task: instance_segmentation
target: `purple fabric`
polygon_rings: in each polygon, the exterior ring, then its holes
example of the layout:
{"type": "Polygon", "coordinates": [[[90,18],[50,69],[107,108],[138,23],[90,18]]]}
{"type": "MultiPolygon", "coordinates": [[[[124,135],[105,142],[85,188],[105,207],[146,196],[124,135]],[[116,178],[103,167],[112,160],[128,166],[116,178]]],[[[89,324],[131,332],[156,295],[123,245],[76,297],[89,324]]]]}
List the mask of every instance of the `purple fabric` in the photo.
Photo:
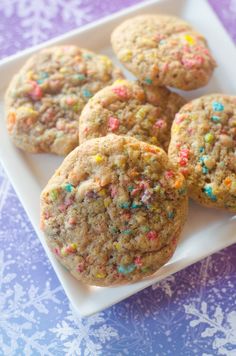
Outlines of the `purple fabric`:
{"type": "MultiPolygon", "coordinates": [[[[227,355],[236,356],[236,318],[235,299],[236,271],[236,244],[182,271],[112,307],[92,317],[84,319],[75,316],[39,241],[4,171],[0,168],[0,348],[0,355],[109,355],[182,355],[227,355]]],[[[138,2],[137,0],[84,0],[0,0],[0,57],[5,57],[20,50],[138,2]]],[[[236,41],[236,0],[209,0],[212,5],[232,37],[236,41]]]]}

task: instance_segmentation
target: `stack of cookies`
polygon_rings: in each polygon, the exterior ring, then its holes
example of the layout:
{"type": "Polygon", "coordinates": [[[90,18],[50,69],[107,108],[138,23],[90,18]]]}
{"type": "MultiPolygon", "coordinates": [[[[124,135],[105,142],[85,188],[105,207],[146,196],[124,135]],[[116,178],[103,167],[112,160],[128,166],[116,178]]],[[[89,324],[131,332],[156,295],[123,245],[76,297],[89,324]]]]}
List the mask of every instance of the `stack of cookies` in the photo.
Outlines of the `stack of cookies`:
{"type": "Polygon", "coordinates": [[[187,23],[175,17],[160,15],[143,15],[128,20],[119,25],[112,33],[111,40],[114,52],[122,64],[137,77],[137,81],[128,81],[107,57],[72,45],[45,49],[30,59],[13,79],[6,94],[7,125],[9,134],[16,146],[30,153],[45,152],[67,156],[44,189],[41,196],[41,225],[49,246],[60,262],[79,280],[91,285],[108,286],[133,282],[151,275],[170,259],[175,250],[187,216],[188,195],[205,206],[223,208],[236,213],[236,97],[219,94],[211,94],[186,103],[182,96],[171,91],[168,87],[184,90],[193,90],[206,85],[211,77],[216,64],[208,48],[206,40],[187,23]]]}

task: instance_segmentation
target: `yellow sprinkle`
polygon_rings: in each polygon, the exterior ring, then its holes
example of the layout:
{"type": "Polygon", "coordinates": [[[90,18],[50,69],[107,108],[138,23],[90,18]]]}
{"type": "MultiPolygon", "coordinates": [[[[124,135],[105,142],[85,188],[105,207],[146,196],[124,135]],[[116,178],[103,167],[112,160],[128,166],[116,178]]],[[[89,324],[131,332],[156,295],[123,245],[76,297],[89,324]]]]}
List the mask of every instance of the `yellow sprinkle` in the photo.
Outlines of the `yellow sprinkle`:
{"type": "Polygon", "coordinates": [[[136,118],[139,120],[140,120],[144,119],[148,111],[148,108],[143,106],[143,107],[140,108],[136,114],[135,117],[136,118]]]}
{"type": "Polygon", "coordinates": [[[96,276],[96,278],[105,278],[106,276],[106,274],[104,273],[97,273],[96,276]]]}
{"type": "Polygon", "coordinates": [[[120,250],[121,248],[121,244],[117,242],[115,242],[114,245],[117,250],[120,250]]]}
{"type": "Polygon", "coordinates": [[[65,73],[68,72],[68,69],[65,67],[61,67],[63,68],[60,68],[59,72],[61,73],[65,73]]]}
{"type": "Polygon", "coordinates": [[[212,143],[214,140],[214,135],[211,133],[207,133],[204,138],[205,140],[205,142],[210,143],[212,143]]]}
{"type": "Polygon", "coordinates": [[[98,192],[99,196],[105,196],[106,195],[106,191],[107,190],[103,189],[98,192]]]}
{"type": "Polygon", "coordinates": [[[152,136],[150,140],[152,144],[157,144],[158,142],[157,138],[153,136],[153,138],[152,136]]]}
{"type": "Polygon", "coordinates": [[[103,161],[103,157],[99,154],[98,154],[94,156],[94,158],[97,163],[101,163],[103,161]]]}
{"type": "Polygon", "coordinates": [[[132,58],[132,51],[130,50],[126,50],[128,51],[124,51],[124,53],[122,53],[121,58],[120,56],[121,61],[127,62],[131,60],[132,58]]]}
{"type": "Polygon", "coordinates": [[[31,80],[34,79],[34,72],[31,70],[27,72],[27,79],[31,80]]]}
{"type": "Polygon", "coordinates": [[[104,205],[106,208],[110,205],[112,201],[110,197],[106,198],[104,200],[104,205]]]}
{"type": "Polygon", "coordinates": [[[72,243],[70,246],[73,250],[77,250],[78,245],[76,243],[72,243]]]}
{"type": "Polygon", "coordinates": [[[178,133],[180,130],[180,126],[174,123],[173,122],[172,131],[174,133],[178,133]]]}
{"type": "Polygon", "coordinates": [[[181,179],[177,179],[174,183],[174,188],[178,189],[182,187],[183,183],[181,179]]]}
{"type": "Polygon", "coordinates": [[[184,38],[190,45],[194,45],[196,43],[195,39],[191,36],[186,34],[185,36],[184,34],[184,38]]]}
{"type": "Polygon", "coordinates": [[[101,55],[100,57],[104,63],[107,68],[110,68],[112,64],[111,61],[107,56],[101,55]]]}
{"type": "Polygon", "coordinates": [[[20,106],[17,111],[17,112],[21,113],[26,112],[29,114],[33,114],[34,115],[38,114],[38,112],[29,107],[24,106],[20,106]]]}
{"type": "Polygon", "coordinates": [[[118,84],[127,85],[127,81],[123,79],[119,79],[115,80],[115,82],[113,83],[113,87],[114,86],[118,84]]]}

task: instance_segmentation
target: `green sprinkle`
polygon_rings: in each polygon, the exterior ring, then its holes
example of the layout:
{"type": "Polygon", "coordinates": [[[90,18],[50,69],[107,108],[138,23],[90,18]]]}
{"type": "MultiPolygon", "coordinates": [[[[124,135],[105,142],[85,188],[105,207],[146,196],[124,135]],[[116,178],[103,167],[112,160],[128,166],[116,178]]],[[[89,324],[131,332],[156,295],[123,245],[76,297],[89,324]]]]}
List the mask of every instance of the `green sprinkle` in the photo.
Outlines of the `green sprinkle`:
{"type": "Polygon", "coordinates": [[[131,192],[135,189],[134,188],[133,186],[128,186],[128,191],[131,192]]]}
{"type": "Polygon", "coordinates": [[[120,204],[120,208],[124,209],[128,209],[130,205],[130,203],[129,202],[125,202],[120,204]]]}
{"type": "Polygon", "coordinates": [[[145,81],[146,84],[150,85],[154,82],[149,78],[146,78],[145,81]]]}
{"type": "Polygon", "coordinates": [[[144,273],[149,272],[150,268],[149,270],[149,267],[145,267],[141,268],[141,271],[144,273]]]}
{"type": "Polygon", "coordinates": [[[129,264],[131,265],[123,266],[121,265],[117,268],[119,273],[124,274],[128,274],[133,272],[136,268],[135,264],[129,264]]]}
{"type": "Polygon", "coordinates": [[[147,226],[142,226],[141,229],[143,232],[149,232],[150,230],[151,229],[147,226]]]}
{"type": "Polygon", "coordinates": [[[128,235],[132,234],[132,230],[126,229],[128,230],[123,230],[122,233],[128,235]]]}
{"type": "Polygon", "coordinates": [[[79,110],[79,106],[80,105],[76,104],[75,105],[74,104],[72,108],[74,112],[78,112],[79,110]]]}
{"type": "Polygon", "coordinates": [[[76,77],[75,78],[82,81],[83,80],[86,78],[84,74],[78,74],[74,76],[76,77]]]}
{"type": "Polygon", "coordinates": [[[113,233],[117,233],[118,231],[119,230],[115,227],[111,227],[111,232],[113,233]]]}
{"type": "Polygon", "coordinates": [[[92,97],[92,93],[87,89],[83,89],[82,91],[82,95],[86,98],[91,98],[92,97]]]}
{"type": "Polygon", "coordinates": [[[42,84],[44,81],[44,79],[38,79],[37,82],[38,84],[42,84]]]}
{"type": "Polygon", "coordinates": [[[90,54],[83,54],[83,57],[86,59],[91,59],[92,57],[92,55],[90,54]]]}
{"type": "Polygon", "coordinates": [[[55,189],[50,192],[50,198],[53,200],[51,201],[55,201],[58,197],[58,194],[57,189],[56,191],[55,189]]]}
{"type": "Polygon", "coordinates": [[[213,116],[212,115],[211,120],[216,123],[220,122],[220,118],[217,116],[213,116]]]}
{"type": "Polygon", "coordinates": [[[74,187],[69,183],[68,182],[65,186],[65,190],[68,192],[71,192],[72,191],[74,187]]]}
{"type": "Polygon", "coordinates": [[[166,41],[162,39],[162,40],[159,41],[159,44],[162,45],[166,43],[166,41]]]}

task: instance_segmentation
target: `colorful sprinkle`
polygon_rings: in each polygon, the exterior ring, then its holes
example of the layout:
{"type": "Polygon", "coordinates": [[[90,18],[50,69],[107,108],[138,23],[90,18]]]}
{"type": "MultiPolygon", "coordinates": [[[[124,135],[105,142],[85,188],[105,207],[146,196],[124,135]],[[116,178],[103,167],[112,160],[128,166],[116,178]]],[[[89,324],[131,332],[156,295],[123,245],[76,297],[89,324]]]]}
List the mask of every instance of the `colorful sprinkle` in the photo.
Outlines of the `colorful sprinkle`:
{"type": "Polygon", "coordinates": [[[173,219],[175,214],[174,213],[173,211],[167,213],[168,218],[172,220],[173,219]]]}
{"type": "Polygon", "coordinates": [[[106,277],[106,274],[104,273],[97,273],[96,276],[96,278],[102,279],[106,277]]]}
{"type": "Polygon", "coordinates": [[[74,187],[69,183],[68,182],[65,186],[65,190],[68,192],[72,192],[72,191],[74,187]]]}
{"type": "Polygon", "coordinates": [[[132,51],[130,50],[125,51],[123,54],[122,52],[121,58],[120,56],[121,61],[127,62],[131,60],[132,58],[132,51]]]}
{"type": "Polygon", "coordinates": [[[109,127],[111,131],[116,131],[118,129],[120,124],[119,119],[118,119],[114,117],[109,117],[108,122],[108,127],[109,127]]]}
{"type": "Polygon", "coordinates": [[[108,197],[104,199],[104,206],[107,208],[112,202],[111,198],[109,197],[108,197]]]}
{"type": "Polygon", "coordinates": [[[79,265],[78,263],[77,270],[80,274],[81,273],[84,271],[85,267],[84,268],[84,263],[80,263],[79,265]]]}
{"type": "Polygon", "coordinates": [[[103,161],[103,157],[99,154],[98,154],[94,156],[95,162],[97,163],[101,163],[103,161]]]}
{"type": "Polygon", "coordinates": [[[54,201],[58,198],[58,194],[57,190],[53,189],[55,190],[52,190],[49,194],[52,201],[54,201]]]}
{"type": "Polygon", "coordinates": [[[192,46],[193,45],[196,43],[195,39],[191,36],[187,34],[183,36],[185,37],[184,38],[188,43],[188,44],[192,46]]]}
{"type": "Polygon", "coordinates": [[[122,233],[126,235],[128,235],[132,234],[132,230],[128,229],[127,230],[123,230],[122,233]]]}
{"type": "Polygon", "coordinates": [[[39,85],[35,82],[33,82],[33,88],[29,94],[31,98],[35,101],[36,101],[41,99],[43,95],[43,92],[39,85]]]}
{"type": "Polygon", "coordinates": [[[135,118],[139,120],[140,120],[144,119],[148,111],[148,108],[144,106],[140,108],[135,115],[135,118]]]}
{"type": "Polygon", "coordinates": [[[117,250],[121,250],[121,244],[117,242],[116,243],[115,241],[114,246],[117,250]]]}
{"type": "Polygon", "coordinates": [[[205,151],[204,147],[200,147],[199,150],[200,153],[203,153],[205,151]]]}
{"type": "Polygon", "coordinates": [[[220,118],[217,116],[213,116],[212,115],[211,120],[216,123],[220,122],[220,118]]]}
{"type": "Polygon", "coordinates": [[[214,194],[213,193],[212,187],[210,186],[205,186],[203,189],[203,190],[208,197],[213,201],[216,201],[217,199],[216,195],[214,194]]]}
{"type": "Polygon", "coordinates": [[[208,168],[204,166],[203,168],[202,166],[202,172],[203,174],[207,174],[209,172],[208,168]]]}
{"type": "Polygon", "coordinates": [[[213,110],[216,111],[223,111],[224,109],[224,105],[219,102],[213,102],[212,105],[213,110]]]}
{"type": "Polygon", "coordinates": [[[133,202],[131,205],[131,209],[137,209],[142,207],[142,204],[140,204],[133,202]]]}
{"type": "Polygon", "coordinates": [[[159,119],[155,122],[154,127],[156,127],[160,129],[164,127],[165,125],[165,120],[161,119],[159,119]]]}
{"type": "Polygon", "coordinates": [[[136,268],[135,264],[129,264],[131,265],[123,266],[121,265],[120,267],[119,265],[117,269],[119,273],[124,274],[128,274],[133,272],[136,268]]]}
{"type": "Polygon", "coordinates": [[[146,84],[150,85],[154,82],[149,78],[147,78],[144,80],[146,84]]]}
{"type": "Polygon", "coordinates": [[[128,92],[126,87],[124,86],[117,86],[119,87],[114,87],[112,90],[115,94],[124,99],[127,99],[128,95],[128,92]]]}
{"type": "Polygon", "coordinates": [[[131,192],[135,189],[134,188],[133,186],[128,186],[128,191],[131,192]]]}
{"type": "Polygon", "coordinates": [[[134,260],[135,265],[139,267],[142,266],[142,261],[140,256],[137,256],[134,260]]]}
{"type": "Polygon", "coordinates": [[[155,231],[149,231],[146,236],[148,236],[146,237],[150,240],[155,240],[158,236],[157,232],[155,231]]]}
{"type": "Polygon", "coordinates": [[[75,243],[73,243],[67,246],[62,248],[61,251],[61,255],[64,256],[64,257],[74,253],[77,251],[77,244],[75,243]]]}
{"type": "Polygon", "coordinates": [[[212,133],[208,133],[204,136],[205,142],[210,143],[212,143],[214,140],[214,135],[212,133]]]}
{"type": "Polygon", "coordinates": [[[82,91],[82,95],[86,98],[91,98],[92,97],[92,93],[87,89],[83,89],[82,91]]]}
{"type": "Polygon", "coordinates": [[[83,57],[86,59],[92,59],[93,56],[90,54],[83,54],[83,57]]]}
{"type": "Polygon", "coordinates": [[[130,203],[128,202],[124,202],[120,204],[120,208],[124,209],[128,209],[130,205],[130,203]]]}
{"type": "Polygon", "coordinates": [[[230,187],[232,183],[232,181],[230,177],[226,177],[224,180],[224,184],[228,187],[230,187]]]}

